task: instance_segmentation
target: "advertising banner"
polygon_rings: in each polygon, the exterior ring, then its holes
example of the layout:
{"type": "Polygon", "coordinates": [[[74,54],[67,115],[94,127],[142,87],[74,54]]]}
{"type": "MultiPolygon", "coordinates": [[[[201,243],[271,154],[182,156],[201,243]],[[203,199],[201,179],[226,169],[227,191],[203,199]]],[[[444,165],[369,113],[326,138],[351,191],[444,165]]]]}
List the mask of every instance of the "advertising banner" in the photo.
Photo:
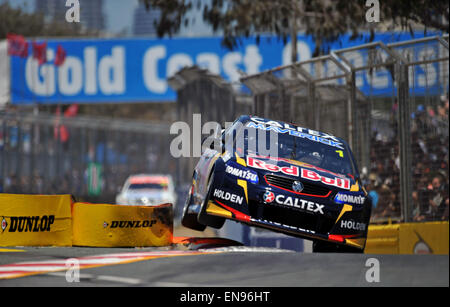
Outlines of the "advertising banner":
{"type": "Polygon", "coordinates": [[[91,162],[88,166],[88,194],[91,196],[98,196],[101,194],[102,186],[102,166],[100,163],[91,162]]]}
{"type": "MultiPolygon", "coordinates": [[[[33,104],[108,103],[155,102],[172,102],[176,100],[176,93],[169,87],[167,80],[183,67],[195,65],[209,69],[212,73],[221,75],[228,82],[238,82],[242,71],[246,74],[253,74],[282,65],[290,64],[291,46],[272,36],[263,36],[258,45],[253,37],[244,39],[239,47],[231,51],[221,46],[221,37],[156,39],[151,38],[115,39],[46,39],[46,62],[40,64],[38,60],[33,58],[31,51],[26,59],[12,55],[10,72],[11,80],[11,102],[16,105],[33,104]],[[62,65],[58,65],[57,50],[62,48],[65,52],[65,58],[62,65]]],[[[391,95],[393,90],[393,82],[387,70],[380,70],[369,76],[365,73],[357,73],[356,81],[359,88],[364,94],[381,95],[391,95]]],[[[425,68],[419,65],[415,69],[414,77],[416,79],[414,91],[421,94],[427,84],[428,91],[439,84],[440,77],[437,73],[433,80],[424,80],[425,68]]],[[[311,59],[315,44],[311,36],[298,35],[298,55],[300,61],[311,59]]],[[[423,32],[416,32],[414,37],[407,33],[378,33],[373,40],[388,43],[423,37],[423,32]]],[[[329,46],[331,51],[367,43],[369,35],[367,34],[357,39],[351,39],[349,35],[345,35],[337,42],[329,46]]],[[[420,58],[430,52],[429,47],[416,48],[410,57],[420,58]]],[[[366,61],[367,54],[355,52],[349,61],[356,62],[366,61]]],[[[429,64],[426,69],[433,69],[438,73],[438,67],[429,64]]]]}

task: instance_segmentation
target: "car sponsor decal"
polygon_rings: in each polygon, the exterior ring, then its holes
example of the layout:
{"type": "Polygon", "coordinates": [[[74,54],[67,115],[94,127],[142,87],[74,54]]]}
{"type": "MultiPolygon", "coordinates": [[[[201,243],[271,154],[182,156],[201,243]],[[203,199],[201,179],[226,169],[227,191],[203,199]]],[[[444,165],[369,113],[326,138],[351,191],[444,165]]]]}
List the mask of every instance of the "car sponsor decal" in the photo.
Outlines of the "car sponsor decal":
{"type": "Polygon", "coordinates": [[[263,199],[264,203],[270,203],[274,201],[275,199],[275,195],[274,193],[270,191],[266,191],[263,196],[263,199]]]}
{"type": "Polygon", "coordinates": [[[313,165],[295,160],[285,158],[269,156],[257,155],[258,154],[249,153],[249,156],[259,159],[274,160],[272,161],[278,162],[280,161],[291,164],[316,170],[317,171],[327,173],[337,177],[346,178],[345,175],[339,174],[313,165]]]}
{"type": "Polygon", "coordinates": [[[361,231],[365,231],[366,227],[366,223],[362,223],[356,222],[353,220],[341,220],[340,227],[346,229],[361,231]]]}
{"type": "Polygon", "coordinates": [[[324,214],[323,209],[325,206],[314,202],[301,199],[281,194],[276,195],[270,191],[266,191],[263,196],[263,201],[266,203],[270,203],[274,202],[281,205],[292,207],[296,208],[315,213],[324,214]]]}
{"type": "Polygon", "coordinates": [[[340,192],[336,194],[334,201],[337,203],[344,204],[344,203],[355,204],[361,205],[364,204],[366,198],[362,195],[354,195],[346,193],[340,192]]]}
{"type": "Polygon", "coordinates": [[[318,173],[312,170],[304,168],[300,168],[296,166],[292,165],[283,167],[262,161],[249,156],[247,156],[247,163],[249,167],[260,169],[273,172],[280,172],[287,175],[294,176],[300,176],[305,179],[313,181],[319,181],[324,184],[337,187],[343,189],[350,190],[350,180],[345,178],[337,177],[332,178],[328,177],[322,176],[318,173]]]}
{"type": "Polygon", "coordinates": [[[299,169],[298,167],[293,165],[282,167],[269,163],[264,162],[266,161],[259,160],[249,156],[247,156],[247,165],[254,168],[261,169],[268,171],[277,172],[281,172],[287,175],[295,176],[299,176],[299,169]]]}
{"type": "Polygon", "coordinates": [[[219,189],[215,189],[213,193],[213,197],[232,202],[233,203],[239,204],[241,205],[243,201],[243,196],[241,196],[228,192],[219,189]]]}
{"type": "Polygon", "coordinates": [[[350,188],[350,180],[337,177],[331,178],[322,176],[314,171],[308,169],[302,168],[301,171],[301,177],[312,181],[319,181],[327,185],[334,186],[343,189],[349,190],[350,188]]]}
{"type": "Polygon", "coordinates": [[[241,179],[249,181],[254,184],[258,183],[258,177],[257,173],[251,170],[244,168],[241,166],[231,161],[226,164],[225,168],[225,172],[234,176],[241,179]]]}
{"type": "Polygon", "coordinates": [[[246,127],[254,128],[266,131],[274,131],[278,133],[286,133],[290,135],[302,138],[306,138],[312,141],[335,147],[340,149],[344,149],[343,144],[335,137],[331,135],[313,130],[300,127],[294,127],[287,124],[282,125],[275,121],[265,121],[261,119],[251,118],[252,122],[247,122],[246,127]]]}

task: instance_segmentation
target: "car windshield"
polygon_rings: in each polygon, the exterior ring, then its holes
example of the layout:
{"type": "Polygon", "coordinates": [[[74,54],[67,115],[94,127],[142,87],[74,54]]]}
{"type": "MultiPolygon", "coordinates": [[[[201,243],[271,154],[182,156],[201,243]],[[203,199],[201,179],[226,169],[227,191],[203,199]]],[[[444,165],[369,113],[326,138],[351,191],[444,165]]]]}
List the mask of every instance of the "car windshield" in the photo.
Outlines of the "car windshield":
{"type": "Polygon", "coordinates": [[[235,149],[240,155],[253,154],[264,156],[268,156],[298,161],[319,167],[336,173],[354,176],[356,172],[349,152],[346,145],[340,143],[336,147],[334,143],[325,141],[321,142],[314,139],[311,135],[301,134],[296,134],[271,132],[275,136],[273,142],[271,142],[270,132],[246,126],[240,129],[235,140],[235,149]]]}
{"type": "Polygon", "coordinates": [[[132,190],[148,189],[159,190],[166,190],[167,188],[167,184],[163,183],[142,183],[136,184],[130,184],[129,189],[132,190]]]}

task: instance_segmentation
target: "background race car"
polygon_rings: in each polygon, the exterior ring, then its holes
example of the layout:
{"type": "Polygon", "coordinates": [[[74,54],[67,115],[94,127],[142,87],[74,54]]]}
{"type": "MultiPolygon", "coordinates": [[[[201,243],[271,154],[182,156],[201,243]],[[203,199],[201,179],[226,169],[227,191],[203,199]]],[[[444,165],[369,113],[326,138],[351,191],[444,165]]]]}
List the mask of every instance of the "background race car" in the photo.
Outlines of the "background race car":
{"type": "Polygon", "coordinates": [[[116,198],[116,203],[123,205],[134,205],[153,206],[165,203],[169,203],[176,204],[176,196],[172,179],[170,175],[156,175],[141,174],[137,175],[132,175],[128,177],[121,191],[116,198]]]}

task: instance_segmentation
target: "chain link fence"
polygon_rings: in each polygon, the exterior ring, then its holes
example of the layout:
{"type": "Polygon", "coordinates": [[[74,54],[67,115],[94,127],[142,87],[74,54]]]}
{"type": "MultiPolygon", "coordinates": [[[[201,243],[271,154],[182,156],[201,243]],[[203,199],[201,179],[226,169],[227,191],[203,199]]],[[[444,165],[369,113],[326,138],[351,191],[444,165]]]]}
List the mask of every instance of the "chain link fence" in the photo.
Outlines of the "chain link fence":
{"type": "Polygon", "coordinates": [[[35,194],[71,194],[80,200],[100,202],[115,202],[115,196],[129,175],[139,173],[175,174],[175,164],[167,149],[170,143],[169,126],[164,124],[79,116],[68,118],[45,114],[37,114],[11,113],[0,113],[0,186],[1,192],[35,194]]]}
{"type": "Polygon", "coordinates": [[[189,144],[190,142],[190,153],[188,157],[178,157],[176,161],[177,167],[177,182],[182,185],[187,192],[192,180],[192,174],[201,153],[196,151],[194,147],[199,145],[203,139],[212,133],[201,130],[206,122],[214,122],[219,124],[224,130],[227,122],[232,122],[241,114],[250,114],[252,109],[252,101],[251,96],[239,94],[236,86],[231,84],[224,80],[221,76],[213,74],[196,66],[185,68],[181,70],[168,80],[169,84],[177,93],[177,117],[180,122],[187,123],[191,130],[189,144]]]}
{"type": "Polygon", "coordinates": [[[448,220],[448,201],[449,194],[448,190],[449,178],[448,170],[449,130],[448,96],[449,86],[449,59],[448,36],[444,36],[391,44],[387,46],[399,55],[403,61],[404,77],[407,81],[408,91],[403,95],[406,102],[405,129],[395,126],[401,123],[401,114],[396,104],[392,111],[394,119],[393,126],[395,130],[403,130],[409,135],[404,149],[407,155],[408,175],[411,179],[408,185],[411,191],[410,205],[403,207],[403,215],[413,221],[438,220],[448,220]]]}
{"type": "Polygon", "coordinates": [[[347,140],[358,162],[362,180],[373,199],[374,207],[372,217],[372,222],[403,221],[448,220],[448,96],[449,84],[448,77],[449,63],[448,36],[432,37],[387,45],[379,42],[333,51],[328,55],[273,69],[241,78],[242,83],[253,92],[253,115],[291,122],[306,127],[334,134],[347,140]]]}

